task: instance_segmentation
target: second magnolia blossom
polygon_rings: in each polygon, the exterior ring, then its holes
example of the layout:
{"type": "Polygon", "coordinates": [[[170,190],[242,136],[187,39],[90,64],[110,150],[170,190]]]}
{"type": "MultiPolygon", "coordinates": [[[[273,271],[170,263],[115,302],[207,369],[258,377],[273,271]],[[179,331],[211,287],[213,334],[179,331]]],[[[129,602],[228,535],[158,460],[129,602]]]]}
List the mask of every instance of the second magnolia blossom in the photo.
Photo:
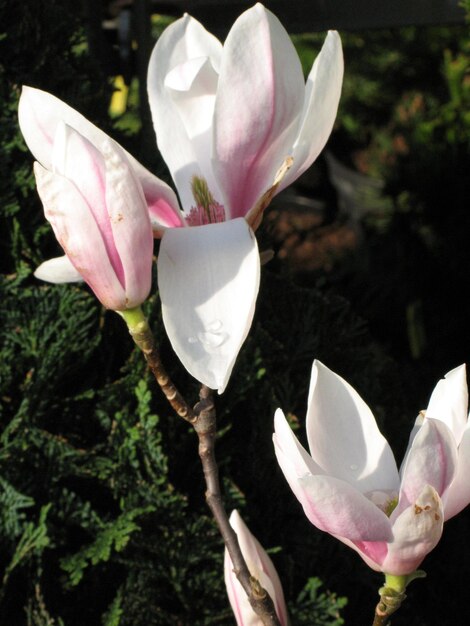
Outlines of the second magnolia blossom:
{"type": "Polygon", "coordinates": [[[399,473],[391,449],[379,430],[370,409],[349,384],[316,360],[312,372],[306,426],[310,455],[298,442],[281,410],[276,411],[274,442],[278,462],[291,488],[303,507],[308,518],[314,525],[338,538],[358,552],[370,567],[377,571],[399,576],[412,574],[441,538],[444,521],[457,513],[470,502],[470,485],[468,479],[470,464],[470,432],[467,416],[467,388],[464,365],[454,370],[436,385],[426,412],[418,417],[399,473]]]}

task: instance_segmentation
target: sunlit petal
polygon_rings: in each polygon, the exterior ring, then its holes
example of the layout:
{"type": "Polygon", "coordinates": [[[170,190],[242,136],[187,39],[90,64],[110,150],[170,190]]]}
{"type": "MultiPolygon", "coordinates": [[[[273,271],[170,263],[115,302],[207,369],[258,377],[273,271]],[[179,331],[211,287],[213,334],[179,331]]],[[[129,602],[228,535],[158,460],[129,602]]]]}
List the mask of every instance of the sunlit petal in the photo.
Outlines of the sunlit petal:
{"type": "Polygon", "coordinates": [[[238,18],[225,41],[214,114],[215,151],[213,165],[224,193],[224,204],[232,217],[244,216],[263,193],[271,186],[277,171],[290,153],[298,130],[304,98],[305,86],[299,58],[287,33],[275,16],[258,3],[238,18]]]}
{"type": "Polygon", "coordinates": [[[465,365],[461,365],[446,374],[444,379],[441,379],[437,384],[431,396],[426,412],[426,416],[443,421],[450,429],[456,440],[457,444],[460,443],[461,438],[467,423],[468,401],[468,391],[465,365]]]}
{"type": "Polygon", "coordinates": [[[376,490],[398,490],[399,478],[393,454],[387,441],[380,432],[370,409],[355,390],[343,379],[318,361],[314,361],[312,371],[307,419],[307,435],[312,458],[328,474],[346,481],[364,493],[376,490]]]}
{"type": "Polygon", "coordinates": [[[294,165],[281,183],[278,192],[290,184],[312,164],[321,152],[329,137],[336,117],[341,92],[344,69],[343,55],[340,37],[336,31],[329,31],[320,53],[317,57],[307,79],[304,105],[300,129],[293,148],[292,154],[294,165]]]}
{"type": "Polygon", "coordinates": [[[225,388],[236,358],[251,325],[259,283],[260,262],[256,239],[244,219],[190,228],[167,230],[163,236],[158,257],[158,279],[164,323],[173,348],[185,367],[196,379],[221,393],[225,388]]]}

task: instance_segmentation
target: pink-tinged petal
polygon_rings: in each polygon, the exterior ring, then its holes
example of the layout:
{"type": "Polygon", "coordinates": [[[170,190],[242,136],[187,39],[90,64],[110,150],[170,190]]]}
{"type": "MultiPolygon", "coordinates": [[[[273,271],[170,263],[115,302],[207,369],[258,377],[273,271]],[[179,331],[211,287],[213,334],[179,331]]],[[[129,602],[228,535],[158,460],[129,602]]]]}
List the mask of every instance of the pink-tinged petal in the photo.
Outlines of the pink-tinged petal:
{"type": "Polygon", "coordinates": [[[99,147],[102,141],[107,137],[105,133],[99,129],[78,112],[54,96],[44,91],[26,86],[23,86],[18,109],[19,122],[22,133],[28,147],[38,161],[47,169],[52,170],[52,152],[58,124],[63,122],[72,127],[96,146],[99,147]]]}
{"type": "Polygon", "coordinates": [[[304,98],[305,86],[299,58],[287,33],[275,16],[258,3],[239,17],[228,34],[224,47],[214,114],[214,143],[215,150],[213,166],[224,194],[224,205],[232,217],[244,216],[260,197],[272,184],[276,173],[290,153],[298,131],[304,98]]]}
{"type": "Polygon", "coordinates": [[[48,171],[36,162],[34,167],[38,191],[44,206],[45,216],[51,224],[57,239],[75,268],[89,285],[106,308],[117,310],[126,309],[126,299],[125,292],[112,267],[99,229],[86,201],[73,183],[62,176],[48,171]]]}
{"type": "MultiPolygon", "coordinates": [[[[52,151],[58,125],[62,122],[73,128],[89,141],[100,151],[103,143],[113,141],[102,131],[77,111],[56,97],[44,91],[23,85],[18,112],[20,127],[27,145],[37,160],[47,169],[52,169],[52,151]]],[[[163,227],[169,227],[181,225],[181,218],[176,197],[171,188],[152,174],[126,151],[126,156],[141,182],[149,209],[157,223],[163,227]]]]}
{"type": "Polygon", "coordinates": [[[393,524],[393,540],[389,545],[388,553],[382,564],[382,572],[393,575],[405,575],[413,573],[419,566],[424,558],[437,544],[442,534],[444,518],[442,503],[438,493],[431,485],[425,485],[417,497],[396,519],[393,524]]]}
{"type": "MultiPolygon", "coordinates": [[[[140,174],[139,178],[144,194],[153,229],[160,236],[164,229],[185,226],[184,218],[180,210],[176,195],[172,189],[164,182],[154,176],[147,176],[140,174]]],[[[135,167],[132,168],[136,171],[135,167]]]]}
{"type": "Polygon", "coordinates": [[[189,228],[166,230],[162,238],[158,260],[158,279],[164,324],[174,350],[189,373],[202,383],[222,393],[226,386],[240,348],[251,326],[259,284],[260,264],[256,240],[244,218],[232,221],[189,228]]]}
{"type": "Polygon", "coordinates": [[[278,409],[275,414],[274,424],[275,428],[273,439],[277,461],[290,487],[299,501],[301,501],[304,495],[302,486],[298,479],[306,475],[315,474],[324,474],[321,468],[317,465],[299,442],[288,423],[281,409],[278,409]]]}
{"type": "Polygon", "coordinates": [[[284,189],[303,173],[316,159],[325,145],[330,135],[336,116],[341,92],[344,69],[343,55],[340,37],[336,31],[329,31],[320,53],[316,59],[307,80],[304,105],[302,115],[300,130],[294,144],[292,154],[294,165],[281,183],[278,191],[284,189]]]}
{"type": "MultiPolygon", "coordinates": [[[[282,587],[277,573],[271,560],[256,538],[250,532],[237,511],[233,511],[230,517],[230,523],[237,535],[241,551],[251,575],[256,578],[270,595],[282,626],[287,626],[288,619],[282,587]]],[[[261,626],[261,621],[250,606],[246,594],[233,571],[233,565],[227,550],[225,548],[224,569],[224,574],[227,591],[231,605],[235,615],[238,626],[261,626]]]]}
{"type": "Polygon", "coordinates": [[[330,476],[308,475],[298,479],[303,493],[300,500],[307,518],[318,528],[333,535],[346,538],[353,542],[366,541],[388,541],[392,540],[392,534],[390,521],[386,514],[361,493],[348,483],[330,476]]]}
{"type": "Polygon", "coordinates": [[[425,485],[431,485],[442,498],[454,478],[457,465],[457,449],[453,435],[445,424],[437,420],[425,418],[423,425],[415,437],[405,463],[399,497],[398,505],[392,514],[391,519],[395,519],[408,507],[417,500],[425,485]]]}
{"type": "Polygon", "coordinates": [[[444,378],[438,382],[431,396],[428,407],[426,411],[426,417],[437,419],[445,423],[454,435],[457,445],[460,442],[467,423],[468,401],[468,391],[465,365],[461,365],[447,373],[444,378]]]}
{"type": "Polygon", "coordinates": [[[382,565],[388,553],[388,543],[384,541],[374,542],[365,541],[351,542],[344,539],[345,538],[337,537],[347,545],[348,545],[358,553],[368,565],[370,567],[375,571],[382,571],[382,565]]]}
{"type": "Polygon", "coordinates": [[[123,272],[127,303],[126,308],[132,308],[142,303],[147,297],[151,287],[153,252],[153,237],[152,228],[142,188],[123,151],[114,143],[103,144],[103,154],[105,165],[106,197],[106,204],[108,208],[108,219],[111,228],[114,245],[120,260],[123,272]]]}
{"type": "Polygon", "coordinates": [[[60,122],[57,127],[52,154],[52,163],[53,171],[65,177],[74,184],[87,204],[90,213],[94,218],[101,235],[107,254],[115,273],[123,288],[126,288],[123,266],[115,244],[106,202],[106,178],[104,158],[95,146],[71,127],[60,122]]]}
{"type": "Polygon", "coordinates": [[[167,27],[159,38],[150,58],[148,77],[149,100],[159,149],[169,168],[178,191],[183,208],[188,213],[194,204],[191,189],[191,177],[196,176],[205,178],[213,195],[220,202],[219,191],[212,173],[210,148],[212,132],[212,120],[222,46],[220,42],[203,28],[197,20],[187,15],[167,27]]]}
{"type": "Polygon", "coordinates": [[[82,282],[83,278],[70,261],[67,256],[63,256],[50,259],[44,262],[35,270],[34,275],[37,278],[44,281],[57,284],[75,282],[82,282]]]}
{"type": "Polygon", "coordinates": [[[470,502],[470,420],[463,433],[458,450],[458,460],[456,473],[444,500],[445,502],[445,520],[449,519],[465,508],[470,502]]]}
{"type": "Polygon", "coordinates": [[[312,458],[327,474],[348,482],[364,493],[377,490],[384,491],[397,490],[399,485],[399,477],[393,454],[388,443],[380,432],[370,409],[355,390],[343,379],[318,361],[314,361],[312,371],[307,418],[307,435],[312,458]]]}

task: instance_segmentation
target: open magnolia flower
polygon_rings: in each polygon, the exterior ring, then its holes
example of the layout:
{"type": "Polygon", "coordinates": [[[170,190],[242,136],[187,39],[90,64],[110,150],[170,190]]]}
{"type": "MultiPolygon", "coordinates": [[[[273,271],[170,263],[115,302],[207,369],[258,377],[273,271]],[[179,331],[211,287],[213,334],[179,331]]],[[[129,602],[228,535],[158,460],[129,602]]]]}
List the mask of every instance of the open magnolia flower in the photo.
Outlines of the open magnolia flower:
{"type": "MultiPolygon", "coordinates": [[[[237,535],[241,551],[251,575],[256,578],[271,597],[281,626],[288,626],[287,612],[282,587],[278,575],[271,560],[256,538],[251,533],[243,521],[237,510],[234,510],[230,517],[230,523],[237,535]]],[[[237,626],[262,626],[262,621],[253,610],[244,591],[233,570],[233,565],[227,549],[225,549],[224,566],[224,576],[228,597],[237,622],[237,626]]]]}
{"type": "Polygon", "coordinates": [[[309,520],[320,529],[333,535],[357,551],[369,566],[388,575],[401,576],[412,574],[441,538],[444,521],[458,512],[470,502],[470,487],[468,483],[470,456],[467,420],[467,393],[464,366],[452,371],[435,388],[425,417],[420,416],[410,438],[410,443],[399,474],[391,449],[379,430],[370,409],[350,385],[316,360],[313,365],[306,426],[310,454],[298,443],[281,410],[276,411],[274,443],[278,462],[292,490],[302,505],[309,520]]]}
{"type": "Polygon", "coordinates": [[[177,189],[188,228],[169,229],[164,232],[158,260],[158,277],[165,326],[175,351],[189,372],[205,384],[222,392],[226,385],[239,350],[251,325],[259,283],[260,263],[253,231],[272,196],[294,180],[311,165],[325,144],[334,123],[342,85],[343,63],[340,39],[337,33],[330,32],[305,84],[299,59],[288,35],[276,17],[258,3],[237,19],[223,45],[188,14],[170,25],[159,38],[151,57],[148,76],[149,99],[159,148],[169,168],[177,189]]]}
{"type": "MultiPolygon", "coordinates": [[[[310,166],[326,143],[335,119],[342,84],[343,62],[339,35],[330,31],[305,84],[298,56],[287,34],[275,16],[259,4],[239,16],[223,45],[188,14],[168,27],[157,42],[149,65],[149,97],[159,147],[173,177],[183,207],[181,212],[175,193],[78,112],[48,93],[24,86],[19,106],[20,126],[28,146],[45,170],[54,171],[53,154],[57,128],[62,122],[77,132],[102,155],[111,147],[120,151],[141,184],[155,235],[162,238],[158,260],[158,279],[165,326],[173,347],[187,370],[198,380],[220,392],[224,391],[239,351],[251,325],[259,286],[260,260],[253,232],[271,198],[310,166]]],[[[41,269],[40,276],[55,283],[78,279],[66,258],[59,258],[41,269]]],[[[85,229],[78,224],[81,241],[85,239],[85,229]]],[[[57,213],[56,228],[63,217],[57,213]]],[[[134,255],[143,253],[137,247],[134,255]]]]}

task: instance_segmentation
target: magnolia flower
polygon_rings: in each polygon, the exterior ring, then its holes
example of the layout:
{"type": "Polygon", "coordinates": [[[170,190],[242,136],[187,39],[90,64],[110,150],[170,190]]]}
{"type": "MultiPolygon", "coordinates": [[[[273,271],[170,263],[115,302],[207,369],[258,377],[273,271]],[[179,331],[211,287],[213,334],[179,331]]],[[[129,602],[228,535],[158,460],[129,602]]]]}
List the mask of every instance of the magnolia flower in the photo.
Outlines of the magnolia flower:
{"type": "Polygon", "coordinates": [[[41,265],[34,274],[39,278],[56,282],[81,277],[87,282],[103,305],[113,310],[123,310],[136,307],[146,299],[150,290],[153,241],[150,221],[141,187],[123,153],[110,143],[103,143],[101,152],[76,131],[62,123],[57,127],[52,159],[53,172],[48,171],[36,161],[35,170],[38,191],[44,206],[45,214],[66,254],[61,260],[54,259],[41,265]]]}
{"type": "MultiPolygon", "coordinates": [[[[57,127],[62,121],[77,132],[103,155],[111,144],[128,163],[141,184],[156,236],[162,237],[158,261],[158,279],[165,327],[175,351],[186,368],[199,381],[222,392],[226,386],[239,351],[251,325],[259,286],[260,260],[253,232],[271,198],[309,167],[326,143],[335,119],[342,84],[343,64],[339,35],[330,31],[305,85],[300,62],[287,33],[274,15],[259,4],[239,16],[223,45],[188,14],[167,28],[157,43],[149,65],[149,97],[159,147],[173,177],[183,207],[181,212],[175,193],[79,113],[47,92],[24,87],[19,108],[20,125],[27,144],[44,169],[53,171],[52,153],[57,127]]],[[[74,280],[78,276],[66,258],[55,259],[40,270],[41,276],[55,282],[74,280]]]]}
{"type": "Polygon", "coordinates": [[[169,26],[160,37],[150,59],[148,79],[149,98],[159,149],[169,168],[178,192],[184,216],[184,225],[192,228],[168,229],[164,232],[158,260],[158,278],[165,326],[174,349],[188,371],[205,384],[222,392],[226,385],[239,350],[251,325],[259,284],[260,262],[253,231],[272,196],[292,182],[313,163],[327,140],[335,119],[342,84],[343,64],[340,39],[336,32],[330,32],[305,84],[299,59],[287,33],[275,16],[258,3],[237,19],[223,45],[196,20],[186,15],[169,26]]]}
{"type": "MultiPolygon", "coordinates": [[[[277,616],[282,626],[288,626],[287,612],[282,587],[278,575],[270,558],[257,540],[251,533],[236,510],[230,515],[230,523],[237,535],[241,551],[251,575],[257,579],[270,596],[273,601],[277,616]]],[[[238,626],[262,626],[262,622],[253,610],[244,591],[233,570],[233,565],[227,550],[225,548],[224,569],[224,577],[230,603],[238,626]]]]}
{"type": "Polygon", "coordinates": [[[19,104],[19,122],[26,142],[38,161],[34,167],[39,194],[44,204],[45,214],[65,252],[65,256],[46,261],[34,273],[40,279],[56,283],[86,280],[105,307],[116,310],[123,310],[135,307],[144,301],[150,291],[153,239],[148,206],[163,227],[181,224],[180,212],[174,210],[175,196],[170,188],[153,176],[115,142],[72,108],[48,93],[24,86],[19,104]]]}
{"type": "Polygon", "coordinates": [[[466,408],[467,396],[464,366],[452,371],[435,388],[425,417],[419,417],[399,473],[390,447],[380,432],[370,409],[350,385],[316,360],[313,365],[306,425],[310,454],[301,446],[289,426],[281,410],[276,411],[274,442],[277,459],[292,490],[302,505],[309,520],[321,530],[328,532],[357,551],[371,568],[389,575],[402,576],[412,574],[440,539],[444,521],[454,515],[470,502],[470,488],[468,481],[470,458],[466,408]]]}

